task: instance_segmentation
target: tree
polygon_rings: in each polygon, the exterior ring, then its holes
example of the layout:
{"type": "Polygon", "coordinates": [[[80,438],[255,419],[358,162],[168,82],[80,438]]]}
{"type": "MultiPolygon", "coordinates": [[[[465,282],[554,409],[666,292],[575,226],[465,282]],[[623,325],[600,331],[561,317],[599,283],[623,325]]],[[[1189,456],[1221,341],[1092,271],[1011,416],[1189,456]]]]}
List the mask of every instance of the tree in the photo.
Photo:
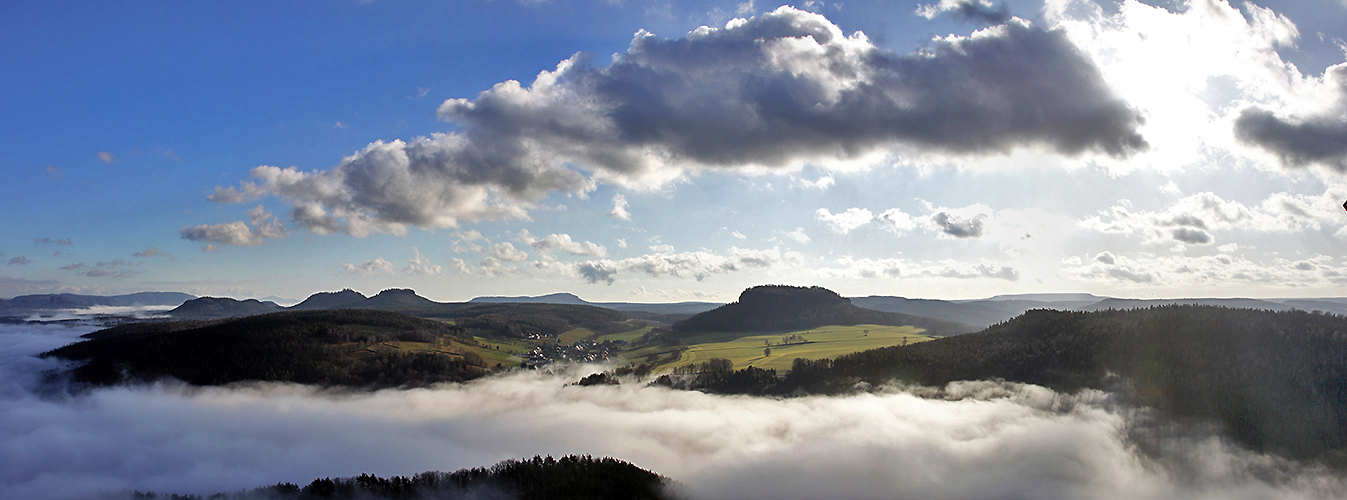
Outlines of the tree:
{"type": "Polygon", "coordinates": [[[771,351],[770,347],[768,347],[764,349],[764,357],[769,357],[771,353],[771,351]]]}

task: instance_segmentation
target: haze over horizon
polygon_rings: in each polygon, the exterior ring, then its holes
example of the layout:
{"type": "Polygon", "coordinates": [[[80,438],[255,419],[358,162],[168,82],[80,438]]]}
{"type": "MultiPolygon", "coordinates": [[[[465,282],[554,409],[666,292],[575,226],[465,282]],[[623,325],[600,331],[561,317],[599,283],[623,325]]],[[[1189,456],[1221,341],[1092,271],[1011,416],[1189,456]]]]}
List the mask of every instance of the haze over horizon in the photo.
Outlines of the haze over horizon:
{"type": "Polygon", "coordinates": [[[1125,298],[1347,296],[1347,181],[1347,1],[1169,1],[1059,0],[794,3],[526,0],[460,2],[354,0],[338,2],[239,2],[226,5],[9,3],[1,6],[5,99],[0,124],[7,223],[0,227],[0,297],[37,293],[115,294],[155,290],[218,296],[303,298],[320,291],[408,288],[437,301],[568,292],[594,302],[732,301],[744,288],[765,283],[823,286],[847,296],[885,295],[961,299],[1025,293],[1078,292],[1125,298]]]}

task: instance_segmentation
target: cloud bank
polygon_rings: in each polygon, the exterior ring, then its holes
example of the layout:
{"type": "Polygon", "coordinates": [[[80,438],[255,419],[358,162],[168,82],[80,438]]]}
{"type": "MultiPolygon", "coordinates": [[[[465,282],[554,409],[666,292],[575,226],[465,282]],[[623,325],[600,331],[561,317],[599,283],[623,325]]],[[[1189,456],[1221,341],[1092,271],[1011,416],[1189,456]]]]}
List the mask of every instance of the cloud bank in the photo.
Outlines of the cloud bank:
{"type": "Polygon", "coordinates": [[[1243,110],[1235,122],[1235,136],[1242,141],[1262,148],[1278,156],[1284,165],[1291,167],[1301,167],[1313,164],[1320,164],[1341,172],[1347,171],[1347,62],[1328,68],[1323,78],[1324,84],[1336,90],[1336,103],[1327,110],[1301,116],[1285,117],[1261,107],[1251,107],[1243,110]]]}
{"type": "MultiPolygon", "coordinates": [[[[916,53],[904,55],[878,48],[860,32],[848,35],[824,16],[786,7],[753,18],[732,20],[722,28],[701,27],[677,39],[663,39],[642,30],[608,68],[593,67],[589,57],[578,53],[525,86],[511,79],[470,98],[449,99],[438,108],[438,117],[456,124],[460,130],[402,141],[375,142],[329,170],[304,172],[292,167],[257,166],[239,187],[218,187],[211,200],[236,203],[272,194],[289,200],[293,220],[316,233],[344,232],[357,236],[379,233],[405,234],[409,227],[445,228],[478,221],[528,217],[528,211],[551,192],[585,194],[601,182],[632,186],[659,184],[708,168],[755,172],[793,170],[805,164],[828,165],[876,158],[895,151],[963,155],[999,154],[1030,146],[1068,155],[1096,152],[1122,157],[1147,147],[1137,130],[1142,118],[1108,88],[1095,65],[1060,32],[1045,30],[1020,20],[973,10],[966,15],[1002,22],[968,36],[938,38],[916,53]]],[[[626,205],[615,199],[614,218],[626,215],[626,205]]]]}
{"type": "Polygon", "coordinates": [[[955,383],[939,391],[897,388],[849,397],[758,398],[718,396],[632,384],[589,388],[564,385],[590,372],[579,369],[556,375],[526,371],[461,385],[445,385],[427,389],[354,393],[283,384],[242,385],[230,388],[190,388],[173,383],[99,390],[76,396],[34,393],[41,372],[57,364],[30,356],[69,341],[84,331],[62,326],[6,326],[0,333],[0,439],[0,489],[15,498],[73,498],[101,490],[132,489],[205,494],[283,482],[306,483],[314,478],[369,473],[386,476],[487,465],[506,458],[576,453],[618,457],[677,479],[691,499],[848,499],[1087,498],[1333,498],[1347,493],[1345,481],[1329,472],[1238,449],[1203,428],[1164,424],[1148,412],[1121,404],[1102,393],[1059,394],[1036,386],[988,382],[955,383]]]}

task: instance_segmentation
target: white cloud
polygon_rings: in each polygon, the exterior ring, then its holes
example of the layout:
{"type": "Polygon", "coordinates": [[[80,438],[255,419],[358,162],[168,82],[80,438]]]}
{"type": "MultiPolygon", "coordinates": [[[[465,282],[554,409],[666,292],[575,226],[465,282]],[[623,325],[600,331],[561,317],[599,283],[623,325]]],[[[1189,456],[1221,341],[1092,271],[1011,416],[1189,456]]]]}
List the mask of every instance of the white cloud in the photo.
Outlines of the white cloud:
{"type": "Polygon", "coordinates": [[[528,255],[525,251],[516,249],[510,242],[502,242],[491,247],[490,252],[491,257],[503,262],[522,262],[528,260],[528,255]]]}
{"type": "Polygon", "coordinates": [[[833,214],[825,208],[821,208],[816,211],[816,219],[824,223],[835,232],[845,234],[863,225],[870,223],[874,217],[869,210],[852,207],[843,212],[837,214],[833,214]]]}
{"type": "Polygon", "coordinates": [[[1154,244],[1175,240],[1185,243],[1207,244],[1214,240],[1211,231],[1298,232],[1320,229],[1324,225],[1342,225],[1340,200],[1347,192],[1347,186],[1330,186],[1323,195],[1293,195],[1285,192],[1273,193],[1256,206],[1222,198],[1210,192],[1202,192],[1180,199],[1168,208],[1158,211],[1135,210],[1125,205],[1115,205],[1107,211],[1081,220],[1078,225],[1083,228],[1109,234],[1141,234],[1145,243],[1154,244]]]}
{"type": "Polygon", "coordinates": [[[798,185],[807,189],[817,189],[821,191],[826,190],[835,184],[835,177],[831,174],[826,174],[813,181],[792,176],[792,180],[798,185]]]}
{"type": "MultiPolygon", "coordinates": [[[[934,39],[917,53],[902,55],[876,47],[862,33],[848,35],[825,17],[785,6],[753,18],[732,20],[722,28],[701,27],[678,39],[664,39],[642,30],[606,69],[596,67],[579,54],[540,74],[527,87],[510,79],[469,99],[449,99],[438,108],[440,118],[457,123],[458,132],[369,144],[330,170],[309,172],[259,165],[239,187],[220,187],[210,199],[225,202],[245,200],[264,192],[289,200],[293,221],[317,233],[344,232],[360,237],[373,233],[405,234],[409,227],[446,228],[488,220],[523,219],[551,192],[585,195],[601,182],[632,186],[658,185],[706,169],[732,169],[743,172],[794,171],[809,163],[824,168],[876,161],[893,153],[896,145],[919,154],[987,155],[1031,148],[1069,155],[1092,153],[1125,156],[1146,146],[1137,131],[1141,117],[1113,93],[1092,63],[1061,33],[1014,21],[972,34],[934,39]]],[[[812,184],[821,188],[832,179],[825,176],[812,184]]]]}
{"type": "Polygon", "coordinates": [[[917,221],[910,216],[899,209],[895,208],[891,208],[878,215],[874,220],[877,224],[886,229],[896,232],[901,233],[912,230],[918,227],[917,221]]]}
{"type": "Polygon", "coordinates": [[[240,221],[210,225],[204,224],[183,228],[180,232],[181,237],[191,241],[206,242],[202,251],[218,251],[222,245],[231,245],[245,247],[250,247],[265,244],[266,240],[286,237],[288,233],[285,227],[274,217],[265,211],[262,204],[246,212],[251,224],[240,221]]]}
{"type": "Polygon", "coordinates": [[[410,259],[407,267],[403,269],[404,274],[414,275],[433,276],[441,274],[442,269],[440,265],[433,264],[430,259],[422,255],[417,247],[412,247],[414,254],[410,259]]]}
{"type": "Polygon", "coordinates": [[[628,210],[628,203],[624,195],[620,194],[615,194],[613,198],[614,207],[613,208],[608,215],[614,218],[630,221],[631,220],[631,216],[628,210]]]}
{"type": "Polygon", "coordinates": [[[1341,120],[1347,105],[1337,80],[1347,67],[1329,70],[1321,77],[1302,75],[1295,65],[1281,59],[1278,51],[1295,45],[1300,32],[1288,18],[1253,3],[1218,0],[1182,3],[1183,8],[1172,9],[1135,0],[1124,0],[1108,10],[1088,0],[1050,0],[1045,11],[1045,22],[1067,33],[1069,38],[1095,61],[1113,89],[1147,118],[1139,130],[1153,147],[1127,161],[1106,162],[1111,170],[1124,171],[1142,167],[1170,170],[1219,161],[1223,164],[1251,161],[1263,166],[1319,164],[1342,169],[1347,158],[1341,137],[1347,137],[1347,121],[1341,120]]]}
{"type": "Polygon", "coordinates": [[[809,243],[811,239],[804,231],[802,227],[798,227],[793,231],[785,233],[785,236],[797,242],[802,243],[809,243]]]}
{"type": "Polygon", "coordinates": [[[522,242],[535,248],[538,253],[545,256],[550,256],[553,251],[561,251],[571,255],[582,255],[598,257],[604,257],[607,253],[606,247],[589,241],[577,242],[572,240],[571,236],[565,233],[557,234],[551,234],[542,238],[536,238],[526,230],[521,230],[518,239],[522,242]]]}
{"type": "Polygon", "coordinates": [[[980,279],[985,278],[1015,281],[1020,280],[1020,272],[1012,267],[985,261],[969,262],[947,259],[932,261],[897,258],[866,258],[844,257],[836,260],[836,266],[819,268],[819,276],[856,279],[899,278],[918,278],[980,279]]]}
{"type": "Polygon", "coordinates": [[[1347,263],[1338,263],[1333,256],[1319,255],[1299,259],[1222,254],[1195,256],[1142,252],[1126,255],[1115,252],[1103,252],[1086,262],[1078,258],[1063,259],[1063,271],[1089,282],[1132,288],[1180,288],[1199,289],[1230,294],[1243,295],[1252,287],[1265,291],[1307,288],[1330,288],[1347,284],[1347,263]]]}
{"type": "Polygon", "coordinates": [[[793,252],[782,253],[776,248],[763,250],[743,249],[732,247],[727,256],[705,251],[680,252],[664,251],[618,260],[595,260],[574,264],[573,271],[589,283],[603,282],[611,285],[622,274],[641,274],[652,277],[691,277],[701,281],[712,275],[728,273],[751,268],[772,268],[783,262],[797,263],[803,259],[803,255],[793,252]]]}
{"type": "Polygon", "coordinates": [[[109,152],[105,151],[100,151],[95,155],[100,161],[106,164],[111,164],[116,162],[120,162],[115,155],[109,152]]]}
{"type": "Polygon", "coordinates": [[[273,239],[286,237],[287,233],[286,228],[280,223],[278,219],[267,213],[261,204],[246,212],[254,232],[260,237],[273,239]]]}
{"type": "Polygon", "coordinates": [[[376,258],[359,265],[348,263],[342,263],[342,272],[359,276],[366,277],[377,274],[391,273],[395,272],[395,266],[390,262],[381,258],[376,258]]]}

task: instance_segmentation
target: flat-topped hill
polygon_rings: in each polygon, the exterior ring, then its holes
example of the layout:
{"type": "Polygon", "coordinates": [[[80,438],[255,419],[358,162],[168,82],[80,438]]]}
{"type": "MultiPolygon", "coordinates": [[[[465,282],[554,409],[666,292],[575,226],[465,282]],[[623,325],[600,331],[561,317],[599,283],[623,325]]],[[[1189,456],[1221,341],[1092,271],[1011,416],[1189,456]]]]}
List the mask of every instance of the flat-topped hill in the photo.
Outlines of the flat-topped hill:
{"type": "Polygon", "coordinates": [[[847,299],[830,290],[820,287],[800,287],[780,285],[764,285],[745,289],[737,301],[675,323],[671,329],[675,332],[767,332],[805,329],[828,325],[846,325],[868,324],[900,326],[905,325],[919,326],[936,335],[951,335],[976,331],[974,327],[965,324],[898,313],[884,312],[856,307],[847,299]]]}
{"type": "Polygon", "coordinates": [[[366,300],[366,296],[356,291],[349,289],[344,289],[338,292],[319,292],[312,295],[303,301],[289,308],[292,310],[309,310],[330,309],[337,308],[366,300]]]}

